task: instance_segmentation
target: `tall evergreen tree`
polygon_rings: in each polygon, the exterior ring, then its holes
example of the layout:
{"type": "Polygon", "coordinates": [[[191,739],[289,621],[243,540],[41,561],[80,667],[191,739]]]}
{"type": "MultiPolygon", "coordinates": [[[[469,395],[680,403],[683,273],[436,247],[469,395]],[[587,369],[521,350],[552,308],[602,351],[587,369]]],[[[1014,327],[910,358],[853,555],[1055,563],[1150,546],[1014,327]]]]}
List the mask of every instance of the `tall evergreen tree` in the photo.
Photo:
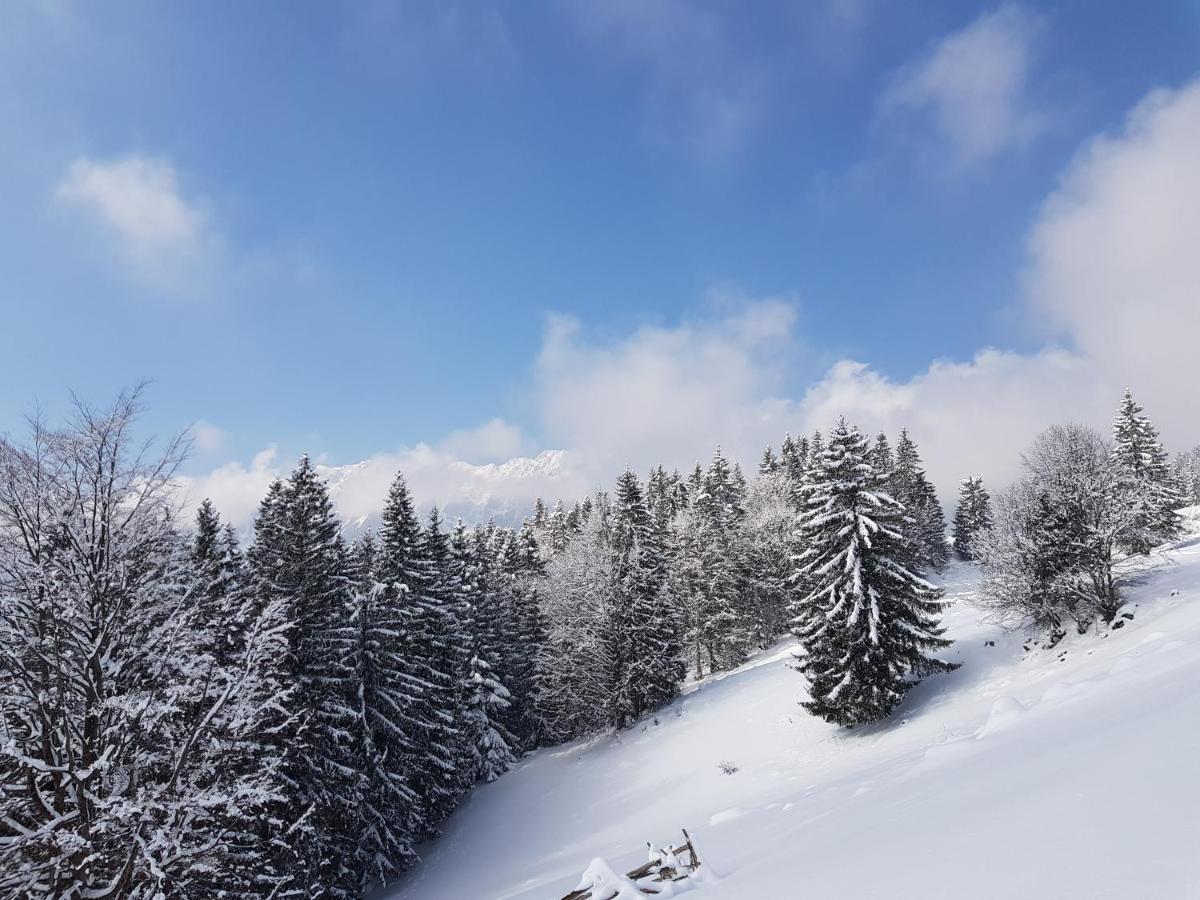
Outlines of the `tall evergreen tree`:
{"type": "Polygon", "coordinates": [[[252,554],[254,586],[258,601],[283,603],[293,624],[289,652],[283,663],[295,686],[295,714],[304,724],[298,733],[279,732],[277,742],[287,786],[288,802],[276,812],[283,834],[274,842],[297,873],[292,883],[296,891],[307,897],[355,897],[362,889],[355,863],[361,834],[360,802],[363,792],[358,697],[360,689],[353,596],[347,554],[325,485],[305,455],[286,483],[274,483],[260,510],[252,554]]]}
{"type": "Polygon", "coordinates": [[[951,670],[955,666],[925,654],[950,646],[939,624],[940,592],[906,564],[914,555],[900,527],[902,509],[898,503],[879,491],[881,479],[871,463],[867,440],[843,420],[831,431],[828,444],[811,468],[805,509],[798,521],[798,538],[804,549],[797,558],[799,575],[812,589],[795,604],[794,632],[805,650],[797,665],[809,682],[809,700],[802,704],[811,712],[839,725],[852,726],[882,719],[890,713],[917,679],[929,673],[951,670]]]}
{"type": "Polygon", "coordinates": [[[1184,505],[1170,474],[1167,453],[1159,440],[1156,428],[1133,398],[1130,391],[1126,390],[1113,425],[1112,459],[1135,507],[1129,526],[1121,538],[1121,543],[1132,553],[1147,554],[1154,545],[1169,540],[1179,532],[1179,521],[1174,509],[1184,505]]]}
{"type": "Polygon", "coordinates": [[[981,477],[969,477],[961,482],[959,501],[953,522],[953,538],[955,551],[960,558],[966,561],[974,560],[977,541],[981,534],[991,528],[993,524],[990,497],[983,485],[981,477]]]}
{"type": "Polygon", "coordinates": [[[358,696],[359,736],[364,784],[359,812],[362,820],[358,852],[361,882],[365,890],[387,882],[417,862],[410,829],[418,811],[418,797],[405,776],[401,763],[409,744],[402,715],[408,695],[395,627],[394,611],[386,604],[383,586],[378,579],[378,544],[370,531],[359,539],[351,555],[350,573],[354,586],[356,637],[358,641],[358,667],[361,689],[358,696]]]}
{"type": "Polygon", "coordinates": [[[906,429],[901,429],[894,455],[894,466],[887,476],[883,489],[903,506],[907,520],[900,525],[917,553],[912,563],[921,568],[940,569],[946,562],[947,556],[944,514],[933,487],[925,474],[916,445],[909,436],[906,429]]]}
{"type": "Polygon", "coordinates": [[[646,507],[637,476],[627,469],[618,480],[610,521],[609,538],[614,568],[612,583],[615,593],[612,603],[611,641],[614,669],[613,722],[619,727],[627,727],[647,712],[676,696],[685,673],[676,626],[664,595],[665,565],[660,534],[646,507]]]}
{"type": "Polygon", "coordinates": [[[458,703],[464,671],[447,671],[444,648],[452,641],[452,626],[436,594],[436,572],[428,554],[428,546],[403,475],[398,473],[391,486],[381,517],[377,556],[377,576],[380,582],[381,625],[394,637],[392,692],[389,697],[396,730],[388,756],[396,760],[418,801],[406,829],[418,839],[436,834],[438,824],[459,797],[455,776],[460,723],[458,703]]]}
{"type": "MultiPolygon", "coordinates": [[[[515,760],[509,740],[497,722],[497,713],[510,705],[511,694],[501,681],[498,673],[499,654],[494,636],[494,618],[483,576],[483,567],[476,551],[476,546],[460,519],[450,538],[450,561],[465,601],[466,619],[465,623],[470,653],[467,672],[466,733],[473,751],[470,771],[472,779],[494,780],[508,770],[515,760]]],[[[560,501],[556,506],[556,514],[562,514],[562,505],[560,501]]]]}

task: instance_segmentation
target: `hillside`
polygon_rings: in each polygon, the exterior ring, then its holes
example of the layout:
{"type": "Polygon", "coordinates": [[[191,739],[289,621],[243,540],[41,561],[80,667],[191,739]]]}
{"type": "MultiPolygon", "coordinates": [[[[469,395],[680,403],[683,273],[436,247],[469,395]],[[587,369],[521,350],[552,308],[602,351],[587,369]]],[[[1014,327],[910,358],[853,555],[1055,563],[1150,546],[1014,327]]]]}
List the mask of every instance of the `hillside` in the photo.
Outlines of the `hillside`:
{"type": "Polygon", "coordinates": [[[888,723],[847,733],[810,716],[797,706],[804,680],[788,667],[791,646],[784,642],[734,672],[689,687],[686,695],[632,732],[537,752],[497,782],[474,791],[410,878],[390,895],[395,900],[554,900],[570,890],[593,857],[604,857],[622,871],[645,860],[644,841],[671,841],[685,825],[720,881],[696,888],[703,900],[772,900],[787,897],[1200,897],[1200,874],[1192,861],[1200,822],[1200,625],[1200,536],[1161,549],[1125,587],[1126,610],[1135,616],[1119,629],[1068,638],[1049,651],[982,621],[969,602],[976,578],[970,567],[951,567],[943,580],[952,605],[946,619],[961,670],[923,682],[888,723]],[[719,764],[728,762],[738,771],[724,775],[719,764]]]}

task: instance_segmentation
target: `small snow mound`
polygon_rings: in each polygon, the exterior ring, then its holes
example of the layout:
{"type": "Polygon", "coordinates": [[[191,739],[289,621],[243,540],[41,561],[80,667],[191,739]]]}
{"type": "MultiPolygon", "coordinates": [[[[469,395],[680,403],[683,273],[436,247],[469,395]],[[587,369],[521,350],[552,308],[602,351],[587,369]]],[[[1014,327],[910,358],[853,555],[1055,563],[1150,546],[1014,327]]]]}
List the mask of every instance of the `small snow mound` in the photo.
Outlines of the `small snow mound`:
{"type": "Polygon", "coordinates": [[[644,896],[638,886],[626,876],[615,871],[604,858],[594,858],[586,870],[575,890],[580,891],[589,891],[593,900],[644,900],[644,896]]]}
{"type": "Polygon", "coordinates": [[[1002,696],[994,702],[987,721],[977,734],[977,738],[981,739],[1009,727],[1011,723],[1023,716],[1027,708],[1013,696],[1002,696]]]}
{"type": "Polygon", "coordinates": [[[739,818],[745,814],[745,810],[738,807],[733,807],[721,811],[714,814],[710,817],[709,824],[713,826],[739,818]]]}

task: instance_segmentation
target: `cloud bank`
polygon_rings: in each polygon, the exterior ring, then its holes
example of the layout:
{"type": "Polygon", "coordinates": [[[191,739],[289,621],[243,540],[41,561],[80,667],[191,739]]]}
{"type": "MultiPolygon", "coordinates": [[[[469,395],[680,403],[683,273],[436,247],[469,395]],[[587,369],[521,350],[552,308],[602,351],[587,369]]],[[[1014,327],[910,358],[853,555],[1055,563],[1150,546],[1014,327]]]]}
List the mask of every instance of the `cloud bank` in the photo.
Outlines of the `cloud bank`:
{"type": "MultiPolygon", "coordinates": [[[[736,300],[722,314],[668,326],[646,326],[612,340],[590,340],[579,321],[552,316],[533,368],[535,414],[540,442],[503,419],[450,435],[436,447],[424,445],[374,457],[356,466],[332,471],[343,516],[357,520],[374,514],[396,469],[404,469],[420,501],[463,509],[526,510],[536,496],[572,498],[609,483],[626,464],[642,471],[654,463],[685,467],[718,444],[750,467],[766,444],[829,424],[842,414],[869,431],[911,429],[944,502],[952,502],[959,478],[977,473],[996,488],[1014,475],[1022,449],[1039,430],[1056,421],[1080,421],[1106,430],[1124,386],[1132,387],[1175,451],[1200,442],[1192,361],[1200,320],[1200,167],[1200,81],[1175,90],[1158,90],[1134,109],[1118,132],[1097,137],[1080,150],[1030,226],[1022,302],[1051,345],[1029,355],[984,348],[967,361],[937,360],[909,380],[889,379],[863,361],[841,360],[815,383],[796,391],[787,375],[806,351],[794,299],[736,300]],[[535,445],[564,448],[562,452],[496,464],[490,461],[535,445]]],[[[248,521],[269,480],[284,469],[267,450],[247,466],[232,463],[189,485],[193,493],[209,494],[233,521],[248,521]]]]}

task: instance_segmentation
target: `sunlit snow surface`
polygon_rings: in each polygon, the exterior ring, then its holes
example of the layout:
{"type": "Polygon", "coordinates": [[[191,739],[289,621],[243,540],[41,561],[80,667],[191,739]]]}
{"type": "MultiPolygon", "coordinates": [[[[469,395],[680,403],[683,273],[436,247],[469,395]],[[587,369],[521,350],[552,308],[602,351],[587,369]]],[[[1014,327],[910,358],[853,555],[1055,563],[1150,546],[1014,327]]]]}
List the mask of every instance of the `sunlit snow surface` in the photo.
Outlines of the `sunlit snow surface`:
{"type": "Polygon", "coordinates": [[[1024,639],[985,622],[968,602],[975,576],[967,567],[951,567],[942,581],[954,603],[946,619],[962,669],[922,683],[888,723],[849,732],[823,723],[797,707],[804,680],[788,667],[788,643],[762,654],[738,671],[689,687],[686,695],[635,731],[538,752],[505,777],[474,792],[411,877],[389,895],[400,900],[555,900],[576,886],[584,869],[598,856],[622,872],[645,861],[645,841],[672,842],[685,825],[718,879],[687,893],[698,900],[909,897],[1162,898],[1200,897],[1200,538],[1190,538],[1153,555],[1148,572],[1124,590],[1134,619],[1119,630],[1068,638],[1051,650],[1023,650],[1024,639]],[[734,774],[722,774],[722,761],[738,766],[734,774]]]}

